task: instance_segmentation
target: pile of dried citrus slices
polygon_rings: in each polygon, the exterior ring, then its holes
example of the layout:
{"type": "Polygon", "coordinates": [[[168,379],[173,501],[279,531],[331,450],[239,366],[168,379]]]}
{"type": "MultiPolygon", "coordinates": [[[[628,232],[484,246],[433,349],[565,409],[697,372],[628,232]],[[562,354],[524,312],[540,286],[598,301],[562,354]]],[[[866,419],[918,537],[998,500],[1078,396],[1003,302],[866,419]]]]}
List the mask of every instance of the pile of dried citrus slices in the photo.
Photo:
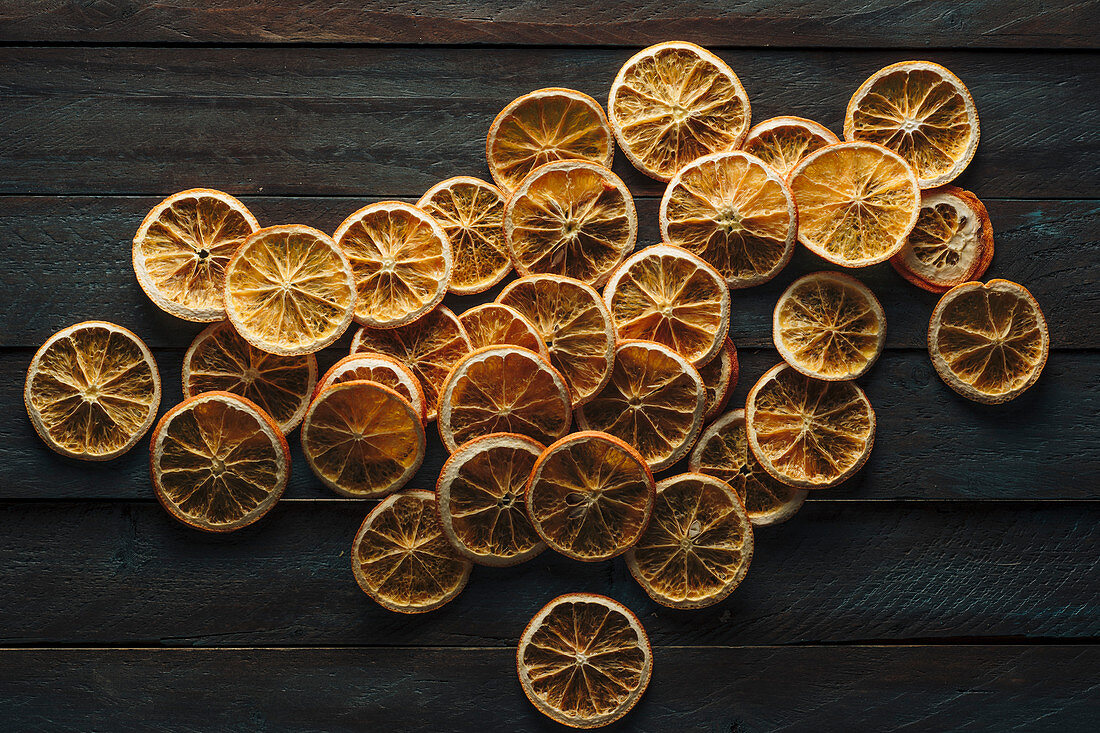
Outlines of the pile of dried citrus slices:
{"type": "MultiPolygon", "coordinates": [[[[862,280],[831,268],[792,281],[774,305],[772,337],[781,361],[756,379],[744,405],[725,411],[740,370],[728,329],[737,293],[776,278],[800,243],[827,263],[849,270],[888,261],[910,284],[943,295],[932,315],[927,341],[934,368],[951,388],[976,402],[1004,403],[1033,385],[1045,363],[1050,339],[1038,304],[1022,286],[1003,280],[980,281],[993,256],[993,232],[986,209],[975,195],[950,184],[972,160],[980,134],[974,101],[958,77],[933,62],[905,62],[877,71],[854,93],[845,113],[843,142],[822,124],[783,116],[752,125],[748,95],[734,71],[715,55],[691,43],[669,42],[631,56],[613,80],[606,108],[580,91],[546,87],[505,105],[488,130],[486,156],[493,183],[464,175],[439,182],[415,202],[374,202],[349,215],[332,235],[302,224],[262,227],[241,201],[218,191],[197,188],[170,196],[147,215],[132,243],[138,284],[158,307],[181,319],[209,323],[183,356],[183,399],[152,428],[150,459],[154,494],[173,517],[197,529],[225,533],[258,521],[278,502],[291,473],[287,434],[299,427],[302,451],[317,480],[344,498],[378,499],[353,540],[351,569],[362,590],[386,609],[407,613],[431,612],[460,594],[474,566],[511,566],[550,550],[585,563],[621,557],[646,594],[662,605],[693,610],[721,602],[744,580],[753,554],[753,528],[786,521],[812,491],[844,483],[866,463],[875,439],[876,415],[858,381],[882,355],[886,334],[885,309],[862,280]],[[667,183],[658,213],[662,242],[637,244],[638,218],[631,192],[611,169],[616,145],[640,172],[667,183]],[[350,353],[320,374],[316,357],[354,324],[350,353]],[[436,477],[418,475],[433,430],[450,455],[436,477]],[[487,292],[483,302],[456,314],[443,299],[487,292]]],[[[62,455],[96,461],[130,450],[155,422],[161,395],[158,367],[146,345],[130,331],[107,322],[85,322],[58,331],[34,356],[24,388],[28,413],[43,441],[62,455]]],[[[635,705],[652,677],[652,650],[638,617],[615,600],[581,592],[556,598],[536,614],[519,641],[517,664],[522,688],[537,710],[563,724],[589,729],[617,720],[635,705]]]]}

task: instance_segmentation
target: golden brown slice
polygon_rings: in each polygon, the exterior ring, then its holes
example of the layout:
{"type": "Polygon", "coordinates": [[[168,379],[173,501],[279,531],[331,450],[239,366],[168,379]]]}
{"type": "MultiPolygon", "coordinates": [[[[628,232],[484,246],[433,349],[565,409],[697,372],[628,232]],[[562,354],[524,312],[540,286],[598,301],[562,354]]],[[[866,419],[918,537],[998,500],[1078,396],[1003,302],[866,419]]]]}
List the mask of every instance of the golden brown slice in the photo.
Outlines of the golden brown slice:
{"type": "Polygon", "coordinates": [[[444,536],[433,491],[411,490],[388,496],[370,512],[359,529],[352,546],[352,569],[360,589],[387,610],[410,614],[433,611],[455,598],[466,585],[472,566],[470,561],[460,556],[444,536]]]}
{"type": "Polygon", "coordinates": [[[636,616],[622,604],[600,595],[575,592],[555,598],[535,615],[521,637],[517,651],[517,670],[524,693],[539,711],[557,723],[575,728],[588,729],[605,726],[619,719],[632,709],[647,688],[652,672],[652,652],[647,634],[636,616]]]}
{"type": "Polygon", "coordinates": [[[151,472],[154,489],[159,501],[174,518],[194,528],[211,532],[228,532],[253,524],[272,509],[284,492],[290,472],[290,454],[285,438],[273,420],[256,404],[235,394],[215,390],[190,397],[164,415],[154,431],[151,441],[151,472]]]}
{"type": "Polygon", "coordinates": [[[667,181],[687,163],[706,154],[739,148],[749,128],[751,112],[748,96],[733,70],[714,54],[694,44],[685,42],[667,42],[651,46],[632,56],[620,70],[612,85],[608,105],[610,122],[619,145],[635,167],[653,178],[667,181]]]}
{"type": "Polygon", "coordinates": [[[1011,281],[995,279],[985,284],[978,282],[965,283],[952,289],[942,297],[932,314],[928,335],[929,351],[934,367],[943,381],[965,398],[988,404],[1000,404],[1015,398],[1036,382],[1045,364],[1049,351],[1049,335],[1046,320],[1036,300],[1024,287],[1011,281]]]}
{"type": "Polygon", "coordinates": [[[944,186],[932,190],[922,191],[921,206],[915,226],[904,246],[890,261],[895,270],[907,280],[923,289],[940,294],[964,282],[978,280],[985,272],[992,260],[994,249],[993,229],[985,206],[973,193],[953,186],[944,186]]]}
{"type": "Polygon", "coordinates": [[[700,473],[685,473],[658,482],[655,507],[649,526],[625,558],[630,572],[650,597],[667,607],[695,609],[713,605],[725,599],[742,581],[748,570],[754,547],[752,525],[740,498],[726,481],[700,473]]]}
{"type": "Polygon", "coordinates": [[[529,320],[512,307],[494,302],[476,306],[462,313],[459,317],[474,349],[488,346],[508,344],[519,346],[535,352],[545,358],[549,358],[549,351],[538,330],[529,320]]]}
{"type": "Polygon", "coordinates": [[[753,126],[749,131],[741,148],[745,152],[759,158],[785,178],[800,160],[810,153],[827,145],[840,142],[837,136],[827,128],[814,121],[794,116],[779,116],[764,121],[753,126]]]}
{"type": "Polygon", "coordinates": [[[444,180],[427,191],[417,203],[417,207],[437,221],[447,235],[452,251],[452,270],[448,288],[449,292],[462,295],[480,293],[496,284],[506,276],[512,265],[504,237],[503,219],[506,197],[500,189],[480,179],[468,176],[459,176],[444,180]]]}
{"type": "Polygon", "coordinates": [[[223,291],[225,269],[230,259],[246,238],[261,227],[248,209],[234,197],[216,190],[199,188],[176,193],[155,206],[144,219],[133,240],[132,259],[138,283],[156,305],[172,315],[189,321],[210,322],[226,319],[226,312],[223,291]]]}
{"type": "Polygon", "coordinates": [[[392,357],[381,354],[367,352],[348,355],[337,361],[318,382],[312,396],[312,400],[330,386],[343,382],[359,380],[373,381],[394,390],[410,403],[426,423],[426,400],[418,379],[408,366],[392,357]]]}
{"type": "Polygon", "coordinates": [[[739,365],[736,349],[732,341],[727,337],[717,357],[698,369],[706,392],[705,403],[704,421],[710,420],[723,411],[733,390],[737,385],[739,374],[739,365]]]}
{"type": "Polygon", "coordinates": [[[35,430],[48,447],[64,456],[85,460],[107,460],[125,453],[147,432],[154,422],[161,398],[160,376],[155,360],[145,343],[129,330],[108,322],[88,321],[70,326],[52,335],[37,351],[28,367],[24,390],[24,403],[35,430]]]}

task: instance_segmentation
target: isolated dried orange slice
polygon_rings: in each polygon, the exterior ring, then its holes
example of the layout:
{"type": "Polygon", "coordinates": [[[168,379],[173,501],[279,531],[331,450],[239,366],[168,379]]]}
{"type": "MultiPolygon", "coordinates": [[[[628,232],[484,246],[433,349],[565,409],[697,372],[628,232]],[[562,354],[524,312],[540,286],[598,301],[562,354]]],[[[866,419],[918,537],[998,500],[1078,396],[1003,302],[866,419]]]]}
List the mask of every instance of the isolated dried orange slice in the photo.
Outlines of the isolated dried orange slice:
{"type": "Polygon", "coordinates": [[[350,264],[333,240],[318,230],[302,225],[288,225],[259,229],[242,244],[226,268],[225,299],[228,316],[234,327],[250,344],[264,351],[279,355],[297,355],[316,352],[339,338],[350,324],[355,306],[356,292],[350,264]]]}
{"type": "Polygon", "coordinates": [[[1049,334],[1045,317],[1033,296],[1021,285],[1002,279],[994,279],[987,283],[973,282],[957,286],[943,296],[933,311],[928,334],[929,352],[936,371],[946,384],[968,399],[988,404],[1000,404],[1015,398],[1036,382],[1045,364],[1049,351],[1049,334]]]}
{"type": "Polygon", "coordinates": [[[837,272],[817,272],[803,276],[791,284],[780,296],[773,312],[773,340],[782,358],[797,370],[809,376],[825,380],[844,380],[858,378],[872,366],[883,350],[886,333],[885,313],[879,301],[868,287],[855,278],[837,272]]]}
{"type": "Polygon", "coordinates": [[[223,290],[225,269],[230,259],[246,238],[261,227],[248,209],[234,197],[216,190],[199,188],[174,194],[155,206],[144,219],[133,240],[132,259],[138,283],[156,305],[172,315],[189,321],[210,322],[226,319],[223,290]]]}
{"type": "Polygon", "coordinates": [[[745,152],[759,158],[778,173],[785,178],[800,160],[810,153],[826,145],[840,142],[837,136],[827,128],[814,121],[794,116],[779,116],[764,121],[753,126],[749,131],[741,148],[745,152]]]}
{"type": "Polygon", "coordinates": [[[625,557],[630,572],[650,597],[660,604],[674,608],[704,608],[724,600],[742,581],[748,570],[754,548],[752,526],[741,500],[726,481],[700,473],[687,473],[665,479],[657,484],[654,512],[648,527],[625,557]]]}
{"type": "Polygon", "coordinates": [[[723,411],[732,392],[738,382],[739,372],[739,365],[736,349],[732,341],[727,338],[717,356],[698,370],[703,382],[705,393],[704,421],[710,420],[723,411]]]}
{"type": "Polygon", "coordinates": [[[979,279],[991,263],[994,250],[993,229],[985,206],[973,193],[953,186],[945,186],[922,192],[920,210],[914,228],[904,246],[890,261],[895,270],[908,281],[926,290],[942,294],[956,285],[979,279]]]}
{"type": "Polygon", "coordinates": [[[969,91],[958,77],[941,65],[926,61],[907,61],[888,66],[875,73],[860,86],[848,103],[844,125],[844,138],[880,144],[900,154],[914,170],[921,188],[932,188],[950,182],[966,168],[975,154],[980,132],[977,111],[969,91]]]}
{"type": "Polygon", "coordinates": [[[685,42],[667,42],[651,46],[632,56],[619,71],[612,85],[608,105],[609,119],[619,145],[634,166],[651,177],[667,181],[687,163],[706,154],[739,148],[749,128],[751,111],[748,97],[737,76],[728,65],[712,53],[694,44],[685,42]]]}
{"type": "Polygon", "coordinates": [[[409,367],[395,358],[381,354],[367,352],[353,354],[342,358],[333,365],[318,382],[312,396],[313,400],[323,391],[334,384],[358,380],[372,381],[392,389],[408,401],[426,423],[426,400],[421,386],[416,376],[409,367]]]}
{"type": "Polygon", "coordinates": [[[459,315],[459,319],[465,329],[473,348],[507,344],[519,346],[538,353],[545,358],[549,358],[549,352],[538,330],[528,319],[512,307],[494,302],[475,306],[459,315]]]}
{"type": "Polygon", "coordinates": [[[155,360],[146,344],[129,330],[108,322],[88,321],[70,326],[52,335],[36,352],[28,368],[24,390],[25,406],[35,430],[48,447],[64,456],[85,460],[108,460],[125,453],[147,432],[154,422],[161,398],[160,376],[155,360]]]}
{"type": "Polygon", "coordinates": [[[448,288],[449,292],[462,295],[480,293],[496,284],[506,276],[512,265],[504,238],[503,219],[506,197],[499,188],[480,179],[468,176],[459,176],[444,180],[430,188],[415,205],[437,221],[446,234],[452,250],[452,269],[448,288]]]}
{"type": "Polygon", "coordinates": [[[861,389],[852,381],[825,381],[807,377],[786,364],[779,364],[763,375],[748,393],[745,414],[746,431],[750,449],[762,468],[775,479],[793,487],[810,489],[827,488],[840,484],[861,468],[870,453],[873,444],[876,420],[871,404],[861,389]]]}
{"type": "Polygon", "coordinates": [[[517,670],[524,693],[537,710],[558,723],[575,728],[588,729],[605,726],[622,717],[633,708],[648,686],[652,673],[652,651],[648,637],[638,618],[627,607],[609,598],[591,593],[575,593],[556,597],[536,614],[521,636],[517,651],[517,670]]]}
{"type": "Polygon", "coordinates": [[[444,533],[460,554],[478,564],[501,567],[518,564],[534,557],[545,549],[545,545],[534,529],[527,515],[525,500],[528,479],[535,462],[544,449],[542,444],[521,435],[498,433],[475,439],[458,448],[441,469],[436,489],[439,510],[444,533]]]}
{"type": "Polygon", "coordinates": [[[154,489],[159,501],[174,518],[196,529],[213,532],[233,531],[254,523],[272,509],[284,492],[290,472],[290,454],[285,438],[275,422],[256,404],[235,394],[213,391],[189,397],[166,413],[155,428],[151,441],[151,472],[154,489]]]}
{"type": "Polygon", "coordinates": [[[438,513],[435,494],[431,491],[411,490],[392,495],[380,502],[367,516],[354,539],[351,553],[353,573],[361,589],[374,600],[388,610],[410,614],[433,611],[455,598],[466,585],[472,566],[470,561],[460,556],[444,536],[438,513]]]}

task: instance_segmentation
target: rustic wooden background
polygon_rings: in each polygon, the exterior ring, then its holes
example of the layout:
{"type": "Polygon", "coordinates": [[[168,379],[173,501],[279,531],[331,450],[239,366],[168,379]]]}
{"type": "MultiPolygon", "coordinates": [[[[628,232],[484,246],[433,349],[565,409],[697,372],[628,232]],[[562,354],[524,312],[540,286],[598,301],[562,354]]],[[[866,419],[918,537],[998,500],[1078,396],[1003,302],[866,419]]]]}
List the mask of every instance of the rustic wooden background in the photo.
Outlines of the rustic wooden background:
{"type": "MultiPolygon", "coordinates": [[[[552,730],[524,699],[514,673],[514,644],[530,616],[557,593],[582,590],[608,594],[637,611],[656,646],[650,691],[616,730],[672,731],[869,730],[1095,730],[1100,718],[1100,541],[1100,293],[1098,2],[827,2],[823,0],[643,0],[581,8],[566,0],[257,1],[0,0],[0,619],[0,727],[4,730],[552,730]],[[935,299],[881,266],[858,272],[882,299],[890,322],[887,352],[863,383],[880,417],[876,447],[862,475],[841,488],[813,495],[792,522],[758,530],[756,555],[745,583],[712,610],[676,613],[650,602],[619,561],[588,565],[547,554],[514,570],[476,568],[466,592],[443,610],[412,619],[383,611],[358,590],[349,568],[349,542],[371,503],[333,498],[310,474],[298,450],[288,495],[264,522],[228,537],[205,537],[176,524],[154,501],[147,475],[146,443],[105,466],[59,459],[37,441],[20,404],[24,370],[35,348],[54,330],[89,317],[113,320],[138,332],[156,351],[165,385],[162,411],[178,400],[182,352],[199,329],[158,312],[133,281],[129,243],[145,212],[165,194],[199,185],[239,195],[264,224],[302,222],[330,230],[356,207],[381,198],[415,199],[434,182],[457,173],[486,176],[483,136],[495,112],[517,95],[545,85],[574,87],[603,100],[620,64],[643,45],[676,37],[708,45],[733,66],[750,94],[755,121],[779,114],[807,115],[839,131],[846,100],[867,75],[889,62],[924,57],[947,65],[970,86],[982,120],[978,156],[959,182],[986,201],[997,233],[992,275],[1025,283],[1045,309],[1053,335],[1050,360],[1036,387],[1005,407],[965,402],[938,381],[925,352],[925,326],[935,299]]],[[[742,377],[733,402],[776,360],[768,324],[774,299],[794,278],[824,264],[802,251],[776,282],[735,296],[732,333],[740,352],[742,377]]],[[[615,166],[637,196],[643,245],[655,242],[659,185],[632,171],[620,154],[615,166]]],[[[431,487],[444,453],[437,440],[414,486],[431,487]]],[[[325,368],[347,350],[347,338],[320,357],[325,368]]]]}

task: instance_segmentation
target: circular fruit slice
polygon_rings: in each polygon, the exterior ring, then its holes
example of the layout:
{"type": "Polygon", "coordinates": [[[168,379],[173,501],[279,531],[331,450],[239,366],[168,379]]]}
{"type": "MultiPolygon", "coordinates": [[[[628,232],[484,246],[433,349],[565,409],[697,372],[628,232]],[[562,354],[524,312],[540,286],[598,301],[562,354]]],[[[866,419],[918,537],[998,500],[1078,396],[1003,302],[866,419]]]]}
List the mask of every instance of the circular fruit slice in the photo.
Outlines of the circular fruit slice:
{"type": "Polygon", "coordinates": [[[667,181],[687,163],[706,154],[739,148],[750,126],[750,106],[748,97],[737,76],[728,65],[712,53],[694,44],[685,42],[666,42],[649,47],[632,56],[620,70],[613,83],[608,102],[609,117],[616,139],[631,163],[642,172],[656,179],[667,181]]]}
{"type": "Polygon", "coordinates": [[[161,398],[160,376],[155,360],[145,343],[129,330],[108,322],[88,321],[70,326],[52,335],[36,352],[28,368],[24,391],[25,406],[35,430],[48,447],[61,455],[82,460],[108,460],[125,453],[147,432],[154,422],[161,398]]]}
{"type": "Polygon", "coordinates": [[[979,139],[979,120],[973,99],[960,79],[941,65],[926,61],[908,61],[888,66],[878,71],[863,83],[849,101],[844,122],[844,135],[847,140],[860,140],[880,144],[900,154],[914,170],[921,188],[931,188],[948,183],[959,175],[973,159],[979,139]]]}
{"type": "Polygon", "coordinates": [[[588,95],[570,89],[546,88],[525,94],[509,103],[495,118],[489,130],[486,145],[487,162],[494,181],[505,191],[513,191],[530,172],[545,164],[561,160],[584,160],[610,168],[613,160],[614,146],[611,131],[605,114],[599,103],[588,95]]]}
{"type": "Polygon", "coordinates": [[[575,407],[589,400],[605,386],[610,377],[614,359],[616,337],[610,314],[597,292],[586,284],[571,278],[553,275],[537,275],[517,279],[505,287],[497,297],[497,302],[512,307],[534,325],[544,340],[552,363],[567,380],[575,407]]]}
{"type": "Polygon", "coordinates": [[[752,526],[741,499],[725,481],[700,473],[686,473],[663,480],[658,484],[653,516],[645,532],[625,557],[630,572],[651,598],[668,607],[693,609],[711,606],[725,599],[742,581],[748,570],[754,548],[752,526]]]}
{"type": "Polygon", "coordinates": [[[512,434],[492,434],[471,441],[460,447],[447,461],[441,470],[436,490],[438,505],[444,533],[460,554],[478,564],[500,567],[514,565],[533,558],[546,548],[527,516],[525,501],[527,482],[535,462],[544,449],[543,445],[524,436],[512,434]]]}
{"type": "Polygon", "coordinates": [[[759,158],[785,178],[800,160],[810,153],[827,145],[841,142],[832,131],[816,122],[796,116],[779,116],[764,121],[753,126],[749,131],[741,148],[745,152],[759,158]]]}
{"type": "Polygon", "coordinates": [[[704,421],[711,420],[725,408],[730,395],[738,382],[739,366],[736,349],[732,341],[727,337],[717,357],[698,369],[706,392],[705,401],[704,421]]]}
{"type": "Polygon", "coordinates": [[[760,284],[772,278],[789,262],[795,247],[797,216],[791,193],[781,176],[758,159],[741,151],[731,151],[704,156],[684,166],[673,178],[666,189],[660,207],[659,221],[663,240],[669,244],[681,247],[697,255],[716,269],[732,288],[742,288],[760,284]]]}
{"type": "Polygon", "coordinates": [[[549,446],[538,460],[532,472],[527,495],[527,511],[538,533],[549,546],[572,559],[587,561],[605,560],[623,553],[636,542],[649,521],[654,501],[653,477],[642,456],[620,439],[603,433],[586,431],[574,433],[549,446]]]}
{"type": "Polygon", "coordinates": [[[942,297],[932,314],[928,335],[929,351],[935,369],[945,383],[965,398],[988,404],[1000,404],[1015,398],[1031,386],[1038,378],[1047,360],[1049,349],[1049,335],[1046,320],[1035,298],[1021,285],[1002,279],[994,279],[985,284],[977,282],[965,283],[952,289],[942,297]]]}
{"type": "Polygon", "coordinates": [[[868,287],[855,278],[837,272],[818,272],[803,276],[790,285],[779,298],[773,313],[773,340],[782,358],[795,369],[809,376],[824,380],[845,380],[858,378],[872,366],[883,350],[886,333],[885,313],[877,298],[868,287]]]}
{"type": "Polygon", "coordinates": [[[903,247],[890,261],[895,270],[908,281],[926,290],[942,294],[954,286],[980,278],[991,263],[994,249],[993,228],[984,204],[971,192],[952,186],[945,186],[928,191],[922,191],[920,211],[914,228],[903,247]]]}
{"type": "Polygon", "coordinates": [[[913,171],[901,157],[883,147],[868,143],[842,143],[822,148],[804,158],[787,178],[798,208],[798,239],[803,245],[827,261],[846,267],[862,267],[889,259],[901,249],[915,224],[920,207],[920,193],[913,171]]]}
{"type": "Polygon", "coordinates": [[[765,471],[774,478],[790,486],[809,489],[828,488],[840,484],[861,468],[871,451],[876,423],[873,408],[862,390],[853,381],[823,381],[808,377],[786,364],[779,364],[764,374],[749,392],[745,414],[746,431],[751,452],[765,471]]]}
{"type": "Polygon", "coordinates": [[[174,518],[194,528],[211,532],[229,532],[255,523],[273,508],[285,490],[290,472],[290,454],[285,438],[277,425],[258,405],[237,395],[218,390],[189,397],[164,415],[153,432],[150,463],[153,486],[158,500],[174,518]]]}
{"type": "Polygon", "coordinates": [[[622,717],[633,708],[648,686],[652,671],[652,652],[648,637],[638,618],[622,604],[603,596],[587,593],[560,595],[539,611],[525,629],[517,648],[517,670],[524,693],[537,709],[555,722],[575,728],[588,729],[605,726],[622,717]]]}
{"type": "Polygon", "coordinates": [[[435,493],[423,490],[410,490],[387,497],[370,512],[359,529],[352,546],[352,567],[355,578],[361,589],[387,610],[410,614],[432,611],[446,604],[458,595],[466,585],[473,564],[458,554],[445,537],[438,514],[435,493]]]}
{"type": "Polygon", "coordinates": [[[686,454],[701,430],[705,405],[705,389],[698,371],[681,355],[665,346],[653,342],[632,340],[620,342],[616,351],[615,364],[610,382],[594,399],[577,409],[577,422],[582,429],[601,431],[623,440],[640,454],[652,471],[660,471],[676,462],[686,454]]]}
{"type": "Polygon", "coordinates": [[[302,225],[289,225],[259,229],[242,244],[226,268],[225,299],[228,316],[234,327],[250,344],[266,352],[286,356],[313,353],[332,343],[344,333],[351,322],[356,300],[356,292],[350,264],[342,252],[328,236],[318,230],[302,225]]]}
{"type": "Polygon", "coordinates": [[[226,319],[226,311],[223,292],[225,268],[230,259],[246,238],[261,227],[251,212],[237,199],[220,191],[199,188],[176,193],[155,206],[144,219],[133,240],[132,260],[139,285],[156,305],[173,316],[191,321],[210,322],[226,319]]]}
{"type": "Polygon", "coordinates": [[[506,197],[499,188],[477,178],[466,176],[459,176],[444,180],[427,191],[417,203],[417,207],[437,221],[447,235],[452,251],[452,270],[448,288],[451,293],[466,295],[483,292],[502,280],[513,266],[504,238],[503,219],[506,197]]]}
{"type": "Polygon", "coordinates": [[[387,495],[403,487],[423,463],[426,447],[425,434],[420,414],[395,391],[375,382],[356,380],[336,384],[324,390],[311,404],[303,421],[301,438],[304,453],[315,475],[327,486],[337,493],[352,498],[375,498],[387,495]]]}
{"type": "Polygon", "coordinates": [[[357,287],[355,319],[360,324],[376,328],[391,328],[415,321],[438,304],[447,292],[452,270],[452,253],[447,235],[439,224],[425,212],[407,203],[388,201],[368,205],[350,215],[336,230],[334,240],[350,261],[357,287]]]}
{"type": "Polygon", "coordinates": [[[307,408],[317,381],[317,363],[314,354],[295,356],[276,356],[255,348],[239,335],[227,320],[208,327],[195,338],[184,357],[182,369],[183,395],[189,397],[211,391],[224,391],[241,396],[258,405],[274,420],[285,435],[299,425],[307,408]]]}
{"type": "Polygon", "coordinates": [[[650,340],[669,346],[697,366],[705,364],[715,357],[723,345],[729,329],[730,293],[723,277],[703,260],[681,248],[665,245],[654,245],[634,254],[613,274],[604,291],[604,297],[620,338],[650,340]]]}
{"type": "Polygon", "coordinates": [[[465,329],[473,348],[507,344],[515,345],[535,352],[545,358],[549,358],[549,352],[539,332],[529,320],[512,307],[494,302],[478,305],[460,314],[459,319],[465,329]]]}
{"type": "Polygon", "coordinates": [[[508,201],[504,217],[504,229],[507,244],[517,271],[523,275],[547,273],[569,276],[593,285],[601,285],[633,248],[637,237],[637,214],[631,194],[619,177],[603,166],[579,161],[562,161],[540,167],[524,178],[508,201]]]}
{"type": "Polygon", "coordinates": [[[744,503],[747,514],[753,525],[762,526],[784,522],[796,513],[806,498],[809,491],[788,486],[776,480],[761,468],[749,450],[745,429],[744,410],[738,409],[722,415],[703,431],[689,459],[690,471],[714,476],[726,482],[735,489],[744,503]]]}
{"type": "Polygon", "coordinates": [[[420,382],[407,365],[394,358],[376,353],[358,353],[342,358],[331,367],[317,384],[312,396],[314,400],[322,391],[335,384],[358,380],[372,381],[392,389],[409,402],[426,423],[426,402],[420,382]]]}

